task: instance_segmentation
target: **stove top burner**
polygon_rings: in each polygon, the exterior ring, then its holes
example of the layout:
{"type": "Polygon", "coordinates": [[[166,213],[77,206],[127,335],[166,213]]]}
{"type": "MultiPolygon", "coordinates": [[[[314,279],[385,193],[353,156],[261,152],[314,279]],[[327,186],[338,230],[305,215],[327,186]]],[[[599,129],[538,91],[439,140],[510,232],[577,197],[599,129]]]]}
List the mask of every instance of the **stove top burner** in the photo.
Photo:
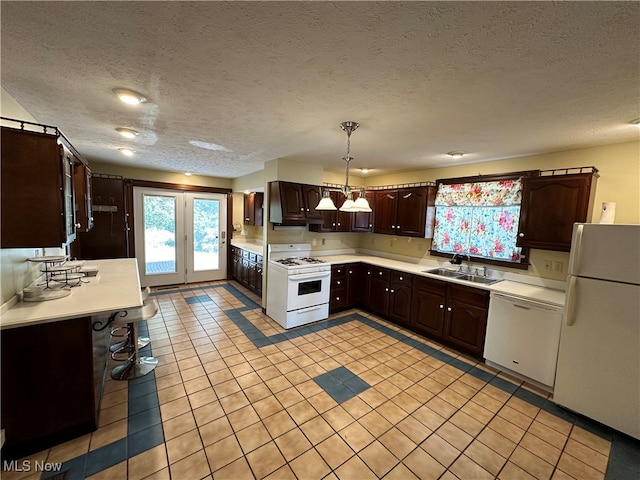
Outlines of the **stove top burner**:
{"type": "Polygon", "coordinates": [[[294,266],[301,265],[301,263],[294,258],[286,258],[284,259],[276,260],[277,263],[288,266],[294,266]]]}
{"type": "Polygon", "coordinates": [[[285,266],[299,266],[315,264],[322,264],[326,262],[317,258],[309,257],[287,257],[289,258],[278,259],[274,261],[285,266]]]}
{"type": "Polygon", "coordinates": [[[312,257],[304,257],[300,259],[300,260],[306,263],[317,264],[325,263],[325,261],[312,257]]]}

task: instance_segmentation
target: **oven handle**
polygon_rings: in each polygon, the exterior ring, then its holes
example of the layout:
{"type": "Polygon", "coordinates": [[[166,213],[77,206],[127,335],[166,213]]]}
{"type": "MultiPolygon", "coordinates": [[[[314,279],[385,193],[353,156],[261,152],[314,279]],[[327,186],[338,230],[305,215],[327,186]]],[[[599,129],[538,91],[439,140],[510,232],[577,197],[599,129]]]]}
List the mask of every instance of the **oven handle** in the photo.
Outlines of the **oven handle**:
{"type": "Polygon", "coordinates": [[[290,280],[295,280],[295,281],[299,280],[318,279],[328,277],[331,275],[331,274],[330,270],[326,272],[316,272],[312,273],[300,274],[289,275],[288,278],[290,280]]]}

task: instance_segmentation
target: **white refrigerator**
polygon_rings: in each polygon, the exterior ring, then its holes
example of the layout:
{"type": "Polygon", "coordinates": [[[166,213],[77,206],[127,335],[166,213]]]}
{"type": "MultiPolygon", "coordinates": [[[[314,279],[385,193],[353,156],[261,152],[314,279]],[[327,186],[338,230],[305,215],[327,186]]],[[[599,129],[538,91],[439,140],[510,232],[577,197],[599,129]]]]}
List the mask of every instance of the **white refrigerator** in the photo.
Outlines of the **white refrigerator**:
{"type": "Polygon", "coordinates": [[[564,315],[562,324],[553,401],[558,404],[640,440],[640,225],[604,224],[575,224],[570,255],[564,315]]]}

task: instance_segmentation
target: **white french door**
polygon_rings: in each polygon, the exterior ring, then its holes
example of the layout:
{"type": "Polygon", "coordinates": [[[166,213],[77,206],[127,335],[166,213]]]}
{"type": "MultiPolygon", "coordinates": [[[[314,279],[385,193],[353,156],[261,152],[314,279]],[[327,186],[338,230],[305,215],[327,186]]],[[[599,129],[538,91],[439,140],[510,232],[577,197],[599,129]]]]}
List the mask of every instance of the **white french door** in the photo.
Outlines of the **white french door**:
{"type": "Polygon", "coordinates": [[[222,194],[177,191],[153,188],[134,187],[134,226],[135,248],[142,286],[156,286],[217,280],[226,278],[227,243],[226,238],[226,196],[222,194]]]}

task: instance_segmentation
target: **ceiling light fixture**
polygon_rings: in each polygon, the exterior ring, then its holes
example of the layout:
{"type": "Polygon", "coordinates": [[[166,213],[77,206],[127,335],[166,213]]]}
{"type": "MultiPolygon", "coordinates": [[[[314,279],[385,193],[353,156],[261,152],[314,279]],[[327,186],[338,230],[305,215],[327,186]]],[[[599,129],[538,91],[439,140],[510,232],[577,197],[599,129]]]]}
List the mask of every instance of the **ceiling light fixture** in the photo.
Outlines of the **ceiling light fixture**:
{"type": "Polygon", "coordinates": [[[111,91],[123,102],[130,105],[137,105],[143,103],[147,101],[146,97],[139,93],[132,90],[124,89],[120,88],[116,88],[111,91]]]}
{"type": "Polygon", "coordinates": [[[467,152],[461,151],[451,151],[453,152],[448,152],[448,155],[455,159],[459,159],[463,157],[463,155],[467,152]]]}
{"type": "Polygon", "coordinates": [[[139,133],[138,131],[128,128],[123,127],[119,127],[115,129],[120,135],[124,137],[124,138],[131,139],[135,138],[139,133]]]}
{"type": "Polygon", "coordinates": [[[636,125],[639,129],[640,127],[640,118],[636,118],[638,119],[631,120],[629,123],[636,125]]]}
{"type": "Polygon", "coordinates": [[[119,148],[118,150],[124,155],[130,157],[131,157],[136,153],[132,150],[127,148],[119,148]]]}
{"type": "Polygon", "coordinates": [[[184,175],[187,176],[192,176],[192,173],[190,172],[185,172],[184,175]]]}
{"type": "MultiPolygon", "coordinates": [[[[359,196],[354,202],[353,197],[353,190],[349,185],[349,171],[350,161],[354,159],[350,155],[350,135],[359,127],[358,123],[351,121],[347,121],[340,124],[341,129],[347,133],[347,149],[346,156],[342,159],[346,161],[345,184],[339,189],[347,198],[339,210],[346,212],[372,212],[371,208],[365,196],[363,188],[359,189],[359,196]]],[[[336,210],[336,207],[331,198],[329,190],[325,190],[316,210],[336,210]]]]}
{"type": "Polygon", "coordinates": [[[362,174],[368,174],[370,171],[370,169],[368,168],[362,168],[360,169],[362,174]]]}

